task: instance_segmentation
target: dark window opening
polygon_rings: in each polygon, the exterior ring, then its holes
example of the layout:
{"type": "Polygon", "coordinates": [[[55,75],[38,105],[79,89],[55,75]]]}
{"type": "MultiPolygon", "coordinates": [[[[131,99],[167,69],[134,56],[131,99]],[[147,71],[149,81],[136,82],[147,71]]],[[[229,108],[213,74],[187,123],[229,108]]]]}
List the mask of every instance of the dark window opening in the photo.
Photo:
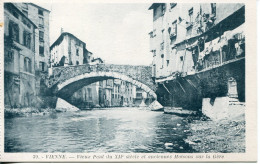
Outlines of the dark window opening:
{"type": "Polygon", "coordinates": [[[39,66],[40,70],[44,72],[45,70],[45,63],[43,62],[39,62],[39,66]]]}
{"type": "Polygon", "coordinates": [[[13,62],[14,56],[14,52],[12,51],[5,51],[5,55],[4,60],[6,62],[13,62]]]}
{"type": "Polygon", "coordinates": [[[18,24],[14,23],[15,22],[10,22],[9,25],[9,37],[13,40],[19,43],[19,28],[18,24]]]}
{"type": "Polygon", "coordinates": [[[164,3],[162,6],[162,15],[164,15],[166,10],[166,5],[164,3]]]}
{"type": "Polygon", "coordinates": [[[24,60],[24,71],[27,72],[32,73],[32,66],[31,59],[30,59],[27,57],[25,57],[24,60]]]}
{"type": "Polygon", "coordinates": [[[39,54],[42,56],[44,56],[44,46],[41,46],[40,44],[39,49],[39,54]]]}
{"type": "Polygon", "coordinates": [[[79,65],[79,61],[76,61],[76,65],[79,65]]]}
{"type": "Polygon", "coordinates": [[[31,34],[29,32],[25,31],[23,33],[23,45],[28,48],[31,49],[31,34]]]}
{"type": "Polygon", "coordinates": [[[44,41],[44,32],[43,31],[39,31],[39,41],[45,42],[44,41]]]}
{"type": "Polygon", "coordinates": [[[38,15],[44,16],[43,15],[43,10],[39,9],[38,10],[38,15]]]}
{"type": "Polygon", "coordinates": [[[216,3],[211,3],[211,14],[214,16],[216,16],[216,3]]]}
{"type": "Polygon", "coordinates": [[[162,54],[161,57],[162,61],[161,62],[161,70],[164,66],[164,54],[162,54]]]}
{"type": "Polygon", "coordinates": [[[88,90],[88,96],[90,101],[92,101],[92,89],[90,88],[86,89],[88,90]]]}
{"type": "Polygon", "coordinates": [[[180,60],[183,61],[183,56],[182,57],[181,55],[180,60]]]}

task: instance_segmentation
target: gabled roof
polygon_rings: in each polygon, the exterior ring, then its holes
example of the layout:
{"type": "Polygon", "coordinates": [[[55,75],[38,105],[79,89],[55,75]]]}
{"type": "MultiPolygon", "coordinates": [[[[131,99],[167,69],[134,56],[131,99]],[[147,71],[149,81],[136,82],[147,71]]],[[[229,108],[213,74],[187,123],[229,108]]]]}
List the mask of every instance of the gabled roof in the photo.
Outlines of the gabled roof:
{"type": "Polygon", "coordinates": [[[85,42],[83,42],[83,41],[79,39],[75,36],[72,34],[67,32],[63,32],[54,43],[50,46],[50,50],[55,46],[60,44],[62,41],[64,37],[64,36],[68,35],[68,36],[73,38],[83,43],[83,47],[85,48],[86,46],[85,42]]]}
{"type": "Polygon", "coordinates": [[[50,11],[44,8],[33,3],[27,3],[41,9],[46,11],[50,13],[50,11]]]}

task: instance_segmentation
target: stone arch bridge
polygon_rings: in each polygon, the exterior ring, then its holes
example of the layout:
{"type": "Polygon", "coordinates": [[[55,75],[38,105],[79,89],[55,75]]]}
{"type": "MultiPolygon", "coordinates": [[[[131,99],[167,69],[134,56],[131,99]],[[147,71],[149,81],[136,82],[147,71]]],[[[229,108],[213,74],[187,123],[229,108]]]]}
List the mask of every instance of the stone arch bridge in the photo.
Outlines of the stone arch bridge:
{"type": "Polygon", "coordinates": [[[110,79],[118,79],[129,82],[139,87],[149,94],[156,100],[157,96],[155,93],[156,85],[152,79],[152,68],[149,66],[142,66],[124,65],[104,64],[100,64],[92,65],[86,64],[88,65],[84,65],[61,67],[53,67],[50,72],[50,75],[46,83],[49,88],[51,88],[52,93],[58,97],[66,100],[76,91],[84,86],[98,81],[110,79]]]}

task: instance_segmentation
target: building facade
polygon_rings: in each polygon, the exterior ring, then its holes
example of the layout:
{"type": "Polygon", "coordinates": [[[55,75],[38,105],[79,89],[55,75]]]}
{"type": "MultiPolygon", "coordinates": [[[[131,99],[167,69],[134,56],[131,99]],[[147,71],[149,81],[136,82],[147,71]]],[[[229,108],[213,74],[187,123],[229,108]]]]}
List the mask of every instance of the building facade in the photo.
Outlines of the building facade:
{"type": "Polygon", "coordinates": [[[92,57],[92,53],[87,50],[85,42],[82,41],[72,34],[71,34],[67,32],[62,32],[58,39],[51,45],[50,50],[51,54],[51,58],[50,62],[52,67],[60,66],[77,65],[87,64],[87,63],[91,62],[92,57]]]}
{"type": "Polygon", "coordinates": [[[153,11],[153,30],[149,33],[150,37],[150,46],[153,57],[153,76],[156,82],[159,86],[158,93],[160,103],[166,106],[181,106],[190,105],[186,108],[194,107],[201,108],[201,102],[203,97],[215,97],[228,95],[228,81],[232,78],[236,80],[237,84],[241,86],[241,89],[237,91],[239,100],[244,102],[244,76],[245,38],[244,32],[245,12],[244,4],[240,3],[225,4],[215,3],[177,3],[153,3],[149,9],[153,11]],[[230,63],[239,63],[234,66],[230,63]],[[236,70],[241,71],[240,76],[236,70]],[[214,73],[215,70],[216,76],[212,77],[214,73]],[[238,64],[241,65],[237,70],[238,64]]]}
{"type": "Polygon", "coordinates": [[[12,108],[32,106],[35,102],[36,91],[35,86],[35,30],[38,27],[23,13],[12,3],[4,3],[4,20],[5,24],[4,31],[4,73],[5,95],[5,105],[12,108]]]}
{"type": "Polygon", "coordinates": [[[49,19],[50,11],[46,9],[32,3],[15,3],[15,4],[23,13],[26,16],[39,27],[35,30],[35,67],[36,71],[41,72],[47,72],[50,65],[50,54],[49,47],[50,49],[49,34],[49,19]]]}
{"type": "Polygon", "coordinates": [[[81,109],[87,109],[95,107],[99,107],[99,99],[98,95],[99,89],[99,83],[97,82],[98,83],[93,83],[87,86],[85,86],[81,89],[74,93],[71,97],[70,102],[75,105],[81,109]]]}

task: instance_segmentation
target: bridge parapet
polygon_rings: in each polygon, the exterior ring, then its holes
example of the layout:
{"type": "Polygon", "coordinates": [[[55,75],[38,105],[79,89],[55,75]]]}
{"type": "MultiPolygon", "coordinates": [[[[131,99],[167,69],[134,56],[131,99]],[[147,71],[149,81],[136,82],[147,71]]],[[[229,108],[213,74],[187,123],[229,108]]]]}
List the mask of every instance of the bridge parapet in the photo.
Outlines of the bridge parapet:
{"type": "Polygon", "coordinates": [[[53,67],[52,69],[52,73],[47,82],[47,86],[50,88],[56,85],[74,77],[87,73],[89,73],[96,72],[97,74],[100,72],[109,72],[114,73],[112,72],[118,73],[123,75],[121,76],[127,76],[131,78],[144,84],[154,91],[156,90],[156,86],[152,79],[152,68],[149,66],[143,66],[123,65],[105,64],[87,65],[89,64],[85,65],[72,66],[62,67],[53,67]]]}

